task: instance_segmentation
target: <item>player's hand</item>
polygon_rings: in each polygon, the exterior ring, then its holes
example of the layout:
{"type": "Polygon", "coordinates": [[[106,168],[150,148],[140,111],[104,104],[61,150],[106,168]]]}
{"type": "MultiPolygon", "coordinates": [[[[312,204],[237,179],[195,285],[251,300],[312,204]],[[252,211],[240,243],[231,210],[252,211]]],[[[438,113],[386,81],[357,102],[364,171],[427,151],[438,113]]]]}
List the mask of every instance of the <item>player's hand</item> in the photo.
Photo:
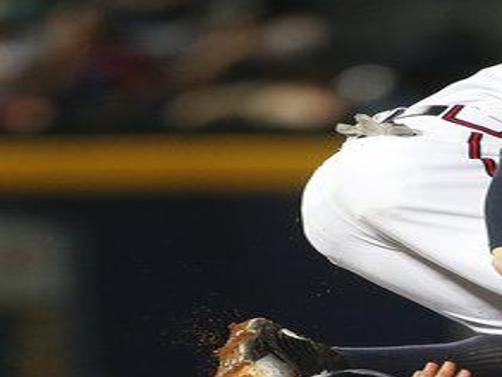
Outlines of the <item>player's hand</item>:
{"type": "Polygon", "coordinates": [[[431,362],[427,363],[423,370],[417,371],[410,377],[472,377],[472,374],[467,370],[463,369],[456,373],[457,367],[453,362],[446,361],[440,368],[438,364],[431,362]]]}
{"type": "Polygon", "coordinates": [[[493,266],[498,273],[502,275],[502,247],[496,247],[492,252],[493,257],[492,262],[493,266]]]}

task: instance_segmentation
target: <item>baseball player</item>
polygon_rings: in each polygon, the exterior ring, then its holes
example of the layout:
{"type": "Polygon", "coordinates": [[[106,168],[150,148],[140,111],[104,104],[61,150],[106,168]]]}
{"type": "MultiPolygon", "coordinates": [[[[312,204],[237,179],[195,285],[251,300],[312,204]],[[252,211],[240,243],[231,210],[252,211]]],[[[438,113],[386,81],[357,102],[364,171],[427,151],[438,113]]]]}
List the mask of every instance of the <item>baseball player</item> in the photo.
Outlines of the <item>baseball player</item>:
{"type": "Polygon", "coordinates": [[[408,108],[398,108],[371,116],[357,115],[355,125],[338,125],[337,130],[349,137],[340,150],[318,168],[304,190],[301,208],[304,232],[311,244],[331,262],[472,329],[478,335],[458,342],[434,345],[366,348],[328,347],[299,336],[269,321],[261,319],[250,320],[235,328],[223,352],[218,377],[312,376],[325,371],[332,373],[350,368],[376,370],[400,377],[407,376],[428,360],[441,361],[452,359],[478,377],[502,377],[502,237],[502,177],[496,174],[502,140],[502,64],[482,70],[470,77],[452,84],[408,108]]]}

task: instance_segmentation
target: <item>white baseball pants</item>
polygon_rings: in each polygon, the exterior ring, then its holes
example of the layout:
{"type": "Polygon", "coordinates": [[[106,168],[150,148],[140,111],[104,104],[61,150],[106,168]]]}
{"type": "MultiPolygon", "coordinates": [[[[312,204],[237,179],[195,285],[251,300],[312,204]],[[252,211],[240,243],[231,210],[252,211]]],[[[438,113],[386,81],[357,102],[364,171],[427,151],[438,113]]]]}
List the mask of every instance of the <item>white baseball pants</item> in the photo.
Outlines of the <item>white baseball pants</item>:
{"type": "Polygon", "coordinates": [[[314,247],[333,263],[447,317],[464,324],[477,332],[502,335],[502,277],[492,268],[483,212],[485,195],[491,178],[487,173],[486,158],[498,161],[501,144],[498,139],[445,121],[437,117],[421,116],[406,121],[407,125],[422,131],[423,135],[411,137],[379,136],[350,140],[315,172],[305,188],[302,201],[302,220],[305,234],[314,247]]]}

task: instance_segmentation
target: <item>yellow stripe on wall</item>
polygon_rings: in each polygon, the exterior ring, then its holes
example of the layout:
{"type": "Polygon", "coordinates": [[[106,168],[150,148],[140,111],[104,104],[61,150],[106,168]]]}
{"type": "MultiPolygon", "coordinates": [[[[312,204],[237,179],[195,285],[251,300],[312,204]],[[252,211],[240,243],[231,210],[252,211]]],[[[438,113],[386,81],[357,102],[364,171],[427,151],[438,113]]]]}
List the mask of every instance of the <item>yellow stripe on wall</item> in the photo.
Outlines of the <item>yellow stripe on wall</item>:
{"type": "Polygon", "coordinates": [[[178,136],[150,135],[146,136],[64,137],[0,139],[0,193],[19,194],[144,193],[167,192],[181,193],[186,192],[278,192],[300,189],[317,165],[338,148],[340,140],[326,136],[234,135],[178,136]]]}

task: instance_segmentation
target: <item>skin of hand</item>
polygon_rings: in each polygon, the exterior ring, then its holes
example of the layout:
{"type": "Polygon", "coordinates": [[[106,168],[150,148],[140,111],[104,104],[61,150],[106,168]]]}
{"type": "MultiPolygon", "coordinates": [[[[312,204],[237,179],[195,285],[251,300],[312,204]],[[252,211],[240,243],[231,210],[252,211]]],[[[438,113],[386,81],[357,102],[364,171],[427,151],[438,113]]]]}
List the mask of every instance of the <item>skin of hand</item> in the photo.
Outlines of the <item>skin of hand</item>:
{"type": "Polygon", "coordinates": [[[493,257],[492,262],[492,264],[495,269],[498,273],[502,275],[502,247],[496,247],[492,252],[493,257]]]}
{"type": "Polygon", "coordinates": [[[411,377],[473,377],[470,371],[463,369],[456,373],[457,367],[453,362],[446,361],[440,368],[438,364],[431,362],[427,363],[424,369],[415,372],[411,377]]]}

